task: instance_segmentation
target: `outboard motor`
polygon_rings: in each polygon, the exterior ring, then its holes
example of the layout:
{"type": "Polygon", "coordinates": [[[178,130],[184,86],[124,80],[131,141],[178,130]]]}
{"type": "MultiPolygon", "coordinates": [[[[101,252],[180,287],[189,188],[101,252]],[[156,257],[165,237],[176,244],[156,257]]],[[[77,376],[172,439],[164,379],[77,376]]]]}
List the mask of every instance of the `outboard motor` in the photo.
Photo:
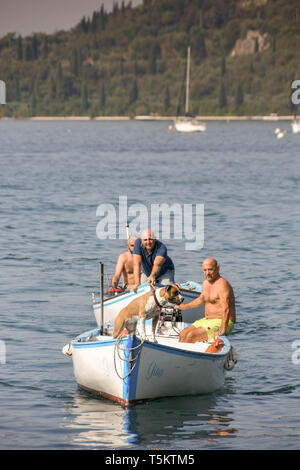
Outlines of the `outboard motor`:
{"type": "Polygon", "coordinates": [[[170,322],[173,324],[177,322],[182,322],[182,315],[180,310],[176,310],[173,306],[171,307],[163,307],[160,312],[160,315],[162,323],[169,321],[170,322]]]}

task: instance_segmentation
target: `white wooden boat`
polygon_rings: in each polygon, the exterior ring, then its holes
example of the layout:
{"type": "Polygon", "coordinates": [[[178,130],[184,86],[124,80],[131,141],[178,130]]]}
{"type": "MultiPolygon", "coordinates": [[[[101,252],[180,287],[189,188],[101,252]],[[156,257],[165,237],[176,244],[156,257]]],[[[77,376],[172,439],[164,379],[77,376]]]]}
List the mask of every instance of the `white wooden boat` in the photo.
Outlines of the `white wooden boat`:
{"type": "MultiPolygon", "coordinates": [[[[131,290],[127,292],[120,293],[109,297],[104,297],[103,305],[104,309],[104,325],[107,326],[114,322],[114,320],[120,311],[133,300],[151,290],[151,288],[146,282],[138,287],[137,293],[135,293],[131,290]]],[[[193,300],[201,294],[202,290],[201,284],[191,281],[189,281],[181,284],[181,294],[184,298],[184,303],[187,303],[193,300]]],[[[187,323],[191,323],[203,316],[204,310],[204,306],[202,305],[198,308],[185,310],[182,312],[183,320],[187,323]]],[[[95,298],[95,294],[92,294],[92,303],[94,314],[98,327],[100,327],[102,323],[101,316],[101,303],[99,297],[95,298]]],[[[160,283],[158,287],[162,286],[160,283]]]]}
{"type": "Polygon", "coordinates": [[[186,82],[186,89],[185,112],[185,117],[178,117],[174,122],[174,127],[177,132],[186,133],[204,132],[206,129],[206,124],[203,122],[195,118],[189,116],[189,104],[190,74],[190,46],[188,46],[187,55],[187,59],[186,82]]]}
{"type": "MultiPolygon", "coordinates": [[[[223,341],[222,349],[215,353],[205,352],[210,343],[200,342],[194,344],[178,342],[178,333],[186,324],[178,322],[174,324],[169,323],[157,336],[157,343],[142,340],[135,334],[121,336],[117,339],[100,334],[100,329],[91,330],[80,335],[63,348],[64,353],[72,356],[74,373],[79,388],[119,403],[126,407],[138,402],[163,397],[170,397],[211,393],[222,387],[224,383],[226,370],[232,369],[236,361],[236,355],[227,337],[220,337],[223,341]]],[[[151,329],[151,322],[147,322],[146,329],[151,329]]]]}
{"type": "Polygon", "coordinates": [[[204,132],[206,129],[206,124],[194,118],[183,118],[185,117],[178,119],[174,122],[174,126],[177,132],[187,133],[200,132],[204,132]]]}

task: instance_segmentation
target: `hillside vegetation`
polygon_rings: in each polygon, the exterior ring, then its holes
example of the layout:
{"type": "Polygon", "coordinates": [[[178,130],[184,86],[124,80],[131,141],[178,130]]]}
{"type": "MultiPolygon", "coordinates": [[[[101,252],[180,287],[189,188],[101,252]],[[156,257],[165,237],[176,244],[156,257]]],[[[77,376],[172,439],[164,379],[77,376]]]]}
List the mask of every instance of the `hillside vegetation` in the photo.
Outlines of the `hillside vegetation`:
{"type": "Polygon", "coordinates": [[[0,79],[6,81],[7,93],[7,104],[0,107],[0,116],[26,117],[31,116],[67,116],[76,115],[103,116],[122,115],[127,116],[157,114],[170,116],[184,113],[184,79],[186,62],[187,46],[191,44],[191,113],[201,115],[224,115],[229,114],[254,115],[274,113],[289,114],[294,111],[291,106],[291,81],[300,77],[299,51],[300,47],[300,5],[298,0],[144,0],[142,5],[133,8],[130,2],[114,2],[113,10],[109,13],[102,7],[89,18],[84,18],[69,31],[60,31],[50,35],[40,33],[25,37],[10,33],[0,39],[0,79]]]}

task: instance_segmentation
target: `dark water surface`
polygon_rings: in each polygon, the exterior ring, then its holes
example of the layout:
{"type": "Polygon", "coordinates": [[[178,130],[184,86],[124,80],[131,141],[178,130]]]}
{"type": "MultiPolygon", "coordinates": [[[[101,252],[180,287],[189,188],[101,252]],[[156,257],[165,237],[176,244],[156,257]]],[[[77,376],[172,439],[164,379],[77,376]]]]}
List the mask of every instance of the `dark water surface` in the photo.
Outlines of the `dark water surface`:
{"type": "Polygon", "coordinates": [[[299,188],[300,166],[300,137],[291,134],[288,123],[278,122],[209,123],[204,135],[183,135],[167,132],[168,122],[25,122],[0,121],[1,203],[0,286],[1,315],[0,412],[0,449],[297,449],[300,441],[300,360],[293,348],[300,339],[300,240],[299,188]],[[73,337],[95,326],[91,305],[91,292],[98,292],[99,260],[103,261],[107,271],[111,272],[118,255],[124,248],[124,240],[98,240],[96,208],[101,204],[110,203],[117,207],[120,195],[127,196],[129,206],[139,202],[150,208],[152,204],[204,204],[204,247],[196,252],[185,250],[185,240],[167,240],[169,254],[176,264],[176,279],[202,281],[201,262],[207,256],[215,256],[221,264],[221,272],[233,285],[237,300],[237,324],[231,339],[239,355],[238,365],[227,376],[224,388],[217,393],[204,396],[160,399],[126,410],[104,399],[96,399],[78,390],[73,374],[72,361],[61,353],[61,348],[73,337]],[[278,126],[289,131],[284,139],[277,140],[273,130],[278,126]]]}

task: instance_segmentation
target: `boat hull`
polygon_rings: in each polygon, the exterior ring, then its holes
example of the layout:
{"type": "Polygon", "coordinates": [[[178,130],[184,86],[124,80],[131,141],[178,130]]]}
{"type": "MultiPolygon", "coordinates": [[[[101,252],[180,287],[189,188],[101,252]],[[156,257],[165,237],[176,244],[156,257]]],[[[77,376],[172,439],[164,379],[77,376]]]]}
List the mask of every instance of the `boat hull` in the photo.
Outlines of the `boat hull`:
{"type": "MultiPolygon", "coordinates": [[[[142,295],[150,291],[151,288],[147,283],[140,285],[136,294],[132,290],[126,293],[124,293],[108,298],[104,299],[103,308],[104,306],[104,324],[112,324],[119,312],[133,300],[142,295]]],[[[184,303],[188,303],[198,297],[202,291],[201,285],[195,282],[190,281],[181,284],[181,293],[184,298],[184,303]]],[[[200,307],[193,309],[189,309],[182,311],[183,322],[191,323],[204,316],[204,307],[202,304],[200,307]]],[[[101,306],[99,300],[93,300],[93,310],[97,325],[99,328],[101,325],[101,306]]]]}
{"type": "Polygon", "coordinates": [[[140,338],[134,335],[123,336],[120,340],[115,340],[110,337],[100,336],[94,341],[87,340],[92,333],[96,334],[100,330],[95,330],[79,336],[76,340],[72,340],[72,358],[75,378],[80,388],[120,403],[126,407],[138,402],[156,398],[210,393],[217,390],[223,386],[225,378],[224,364],[230,351],[230,344],[227,338],[223,337],[224,345],[222,352],[213,354],[205,353],[208,343],[197,343],[193,345],[185,343],[179,343],[177,337],[158,337],[158,343],[147,341],[142,342],[140,338]]]}
{"type": "Polygon", "coordinates": [[[174,122],[174,126],[177,132],[188,133],[204,132],[206,129],[206,124],[202,122],[195,120],[178,120],[174,122]]]}

